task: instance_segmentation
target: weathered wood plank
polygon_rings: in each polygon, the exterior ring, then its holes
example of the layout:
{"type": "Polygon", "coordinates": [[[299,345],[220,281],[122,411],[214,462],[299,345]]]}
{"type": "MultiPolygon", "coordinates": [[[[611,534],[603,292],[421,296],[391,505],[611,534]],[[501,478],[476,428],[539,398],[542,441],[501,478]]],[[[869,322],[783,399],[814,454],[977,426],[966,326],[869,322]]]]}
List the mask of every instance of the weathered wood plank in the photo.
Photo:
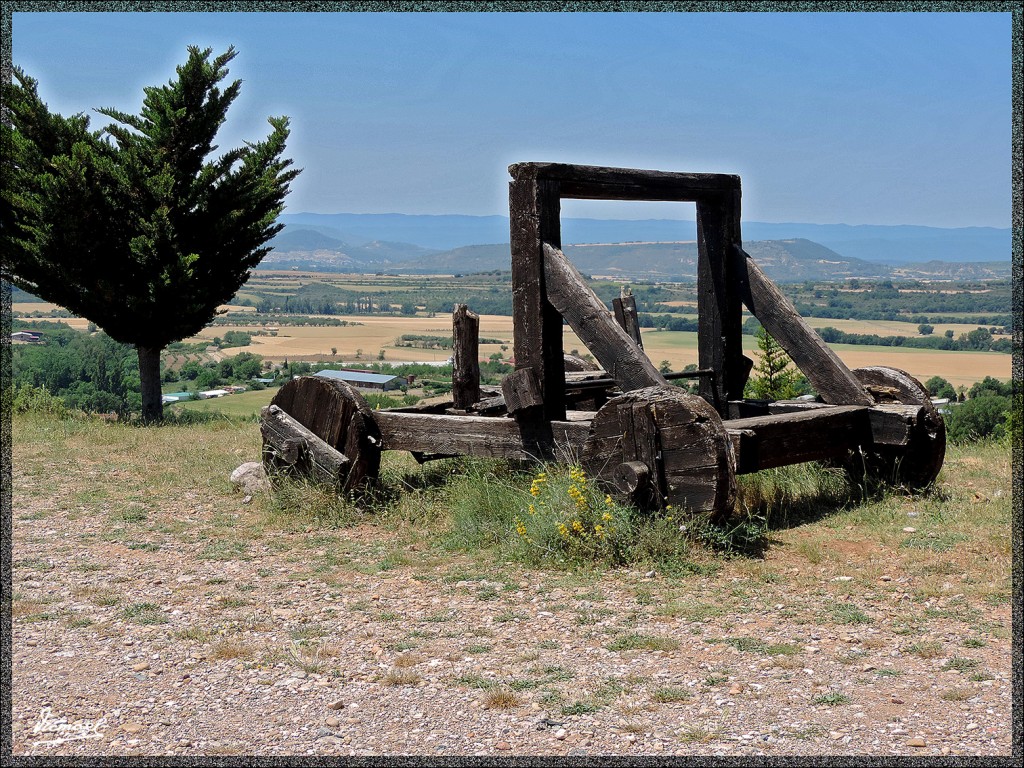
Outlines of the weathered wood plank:
{"type": "Polygon", "coordinates": [[[576,456],[585,444],[589,429],[589,422],[572,423],[563,421],[550,423],[551,440],[536,441],[515,419],[466,416],[447,416],[379,411],[375,414],[384,449],[446,455],[468,455],[492,458],[533,459],[548,460],[556,458],[556,451],[569,450],[576,456]]]}
{"type": "Polygon", "coordinates": [[[635,297],[631,294],[613,298],[613,312],[616,321],[638,346],[642,350],[643,346],[638,317],[635,297]]]}
{"type": "Polygon", "coordinates": [[[509,167],[509,173],[516,180],[545,180],[558,181],[562,198],[624,200],[696,201],[724,194],[739,187],[740,180],[738,175],[672,172],[552,163],[518,163],[509,167]]]}
{"type": "Polygon", "coordinates": [[[699,326],[698,331],[698,350],[699,368],[715,370],[716,376],[701,379],[699,389],[700,395],[713,405],[723,418],[728,416],[728,400],[741,398],[753,362],[742,354],[742,313],[741,300],[735,288],[730,247],[740,240],[739,215],[740,192],[737,186],[726,198],[697,202],[698,263],[697,268],[699,326]]]}
{"type": "Polygon", "coordinates": [[[273,397],[270,404],[280,408],[330,446],[347,457],[351,463],[343,488],[344,492],[358,492],[373,483],[379,473],[380,451],[377,445],[372,411],[357,391],[346,382],[315,376],[304,376],[286,383],[273,397]]]}
{"type": "Polygon", "coordinates": [[[351,466],[350,459],[330,446],[275,404],[261,409],[261,431],[264,447],[264,463],[270,473],[287,468],[339,491],[343,489],[351,466]]]}
{"type": "Polygon", "coordinates": [[[480,400],[479,333],[479,316],[469,310],[467,304],[456,304],[453,313],[453,371],[452,376],[454,405],[458,408],[468,408],[480,400]]]}
{"type": "Polygon", "coordinates": [[[869,409],[869,413],[872,436],[872,442],[876,445],[896,446],[900,447],[908,445],[921,423],[927,418],[928,406],[893,404],[879,404],[869,409]]]}
{"type": "Polygon", "coordinates": [[[789,301],[742,248],[737,246],[732,249],[733,262],[743,302],[775,340],[780,344],[825,402],[835,404],[872,405],[873,401],[855,375],[804,320],[789,301]]]}
{"type": "Polygon", "coordinates": [[[563,420],[565,412],[564,387],[564,370],[562,318],[548,300],[544,270],[543,242],[560,245],[560,204],[558,182],[527,179],[510,182],[510,232],[512,267],[512,293],[514,330],[513,349],[517,368],[534,368],[543,398],[543,407],[534,411],[524,410],[516,417],[521,421],[533,421],[539,430],[542,420],[563,420]]]}
{"type": "Polygon", "coordinates": [[[868,409],[860,406],[835,406],[824,409],[731,420],[724,423],[730,436],[739,435],[737,461],[737,472],[742,474],[769,468],[810,461],[818,461],[836,458],[861,445],[870,444],[872,437],[868,409]]]}
{"type": "Polygon", "coordinates": [[[543,405],[543,396],[537,374],[533,368],[520,368],[505,376],[502,382],[502,391],[505,405],[509,413],[514,414],[525,409],[543,405]]]}
{"type": "Polygon", "coordinates": [[[544,243],[544,265],[550,301],[614,380],[626,391],[657,385],[667,385],[666,381],[646,355],[614,320],[604,304],[587,285],[579,272],[557,247],[544,243]]]}

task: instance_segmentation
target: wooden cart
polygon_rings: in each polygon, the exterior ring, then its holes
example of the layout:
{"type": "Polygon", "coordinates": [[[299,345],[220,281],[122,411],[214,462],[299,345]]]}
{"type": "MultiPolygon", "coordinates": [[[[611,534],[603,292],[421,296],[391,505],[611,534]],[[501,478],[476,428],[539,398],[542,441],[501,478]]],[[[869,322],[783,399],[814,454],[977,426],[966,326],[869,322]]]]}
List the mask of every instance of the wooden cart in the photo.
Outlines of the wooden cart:
{"type": "Polygon", "coordinates": [[[408,450],[421,460],[464,455],[549,461],[578,461],[620,499],[649,510],[671,505],[718,518],[729,514],[736,500],[736,475],[806,461],[835,460],[858,472],[917,489],[932,483],[941,468],[945,450],[945,426],[922,384],[903,371],[887,367],[847,368],[743,249],[740,224],[740,179],[736,175],[683,173],[542,163],[510,165],[510,209],[515,369],[495,392],[480,387],[477,346],[478,320],[463,304],[453,314],[454,351],[453,400],[439,405],[371,411],[355,389],[341,381],[308,375],[284,385],[261,415],[265,463],[269,471],[298,471],[330,484],[343,493],[360,492],[375,481],[382,450],[408,450]],[[560,249],[560,202],[562,198],[696,202],[698,239],[698,369],[699,393],[692,396],[669,382],[683,374],[663,375],[644,354],[632,296],[616,299],[610,313],[560,249]],[[747,308],[780,344],[818,393],[817,401],[751,401],[742,396],[753,362],[742,353],[742,306],[747,308]],[[563,351],[563,323],[568,323],[604,369],[592,371],[563,351]]]}

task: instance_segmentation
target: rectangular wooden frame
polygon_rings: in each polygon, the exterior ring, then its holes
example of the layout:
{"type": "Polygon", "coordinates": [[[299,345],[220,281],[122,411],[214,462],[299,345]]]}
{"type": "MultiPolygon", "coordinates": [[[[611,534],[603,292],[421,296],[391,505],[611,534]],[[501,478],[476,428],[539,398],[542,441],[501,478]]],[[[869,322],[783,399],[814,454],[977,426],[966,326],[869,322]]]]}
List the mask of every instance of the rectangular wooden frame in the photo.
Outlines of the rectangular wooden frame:
{"type": "Polygon", "coordinates": [[[727,419],[729,400],[740,399],[752,363],[742,355],[742,308],[731,248],[740,246],[740,176],[724,174],[682,173],[550,163],[521,163],[510,166],[510,220],[514,328],[514,354],[517,371],[530,368],[539,390],[540,405],[516,415],[520,420],[557,421],[565,419],[565,377],[562,341],[562,316],[548,300],[544,271],[544,243],[560,250],[560,202],[562,198],[634,201],[696,202],[698,235],[698,262],[699,368],[714,371],[714,376],[701,377],[700,394],[727,419]]]}

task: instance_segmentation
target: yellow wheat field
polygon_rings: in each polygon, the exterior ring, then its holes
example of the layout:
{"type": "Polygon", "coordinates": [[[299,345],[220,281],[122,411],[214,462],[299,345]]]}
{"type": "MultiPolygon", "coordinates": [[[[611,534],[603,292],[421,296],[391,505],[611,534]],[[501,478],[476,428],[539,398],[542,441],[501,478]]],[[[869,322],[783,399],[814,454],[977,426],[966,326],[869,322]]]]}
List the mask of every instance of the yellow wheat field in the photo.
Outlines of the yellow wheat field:
{"type": "MultiPolygon", "coordinates": [[[[359,325],[317,327],[277,325],[277,336],[256,336],[249,347],[227,350],[228,354],[247,350],[273,362],[292,361],[332,361],[353,363],[378,361],[383,350],[385,362],[444,362],[452,354],[450,349],[426,349],[394,346],[396,339],[404,334],[452,336],[450,316],[439,315],[435,317],[375,316],[368,315],[343,318],[359,325]]],[[[956,386],[968,386],[988,376],[1007,381],[1012,377],[1012,356],[1004,353],[943,351],[910,348],[836,344],[831,347],[850,368],[874,365],[895,367],[906,371],[923,382],[934,376],[941,376],[956,386]]],[[[645,350],[656,366],[667,360],[671,370],[680,370],[687,365],[698,363],[696,333],[647,330],[642,333],[645,350]]],[[[507,360],[513,357],[512,317],[483,314],[480,319],[480,337],[502,339],[504,344],[481,344],[480,353],[483,360],[498,352],[507,360]]],[[[889,321],[852,321],[808,318],[812,327],[832,326],[844,332],[913,335],[908,324],[889,321]]],[[[209,341],[229,330],[254,331],[263,326],[218,326],[209,327],[188,341],[209,341]]],[[[60,309],[55,305],[39,303],[19,303],[12,306],[13,311],[44,312],[60,309]]],[[[576,350],[585,354],[587,350],[577,336],[566,327],[563,343],[566,351],[576,350]]],[[[950,327],[957,335],[975,329],[976,324],[935,325],[937,335],[950,327]]],[[[90,322],[83,318],[38,318],[62,322],[84,331],[90,322]]],[[[751,336],[744,336],[744,347],[748,356],[757,359],[756,340],[751,336]]]]}
{"type": "MultiPolygon", "coordinates": [[[[358,316],[358,325],[337,327],[280,326],[276,336],[253,337],[251,346],[227,351],[249,351],[274,362],[289,360],[364,362],[376,361],[383,349],[385,362],[443,362],[451,355],[451,349],[433,350],[393,346],[402,333],[451,337],[451,318],[439,315],[435,318],[358,316]]],[[[875,364],[903,369],[922,381],[938,374],[956,386],[969,386],[989,375],[1005,381],[1011,378],[1011,356],[1003,353],[983,352],[957,352],[907,348],[836,344],[831,347],[851,369],[875,364]]],[[[685,365],[698,363],[696,334],[688,332],[656,331],[649,329],[642,332],[645,351],[656,366],[667,360],[672,370],[681,370],[685,365]]],[[[506,351],[498,344],[481,344],[480,353],[482,360],[500,352],[506,360],[513,356],[512,318],[507,316],[482,315],[480,319],[480,337],[503,339],[506,351]]],[[[253,326],[218,326],[207,328],[193,340],[211,340],[229,330],[253,330],[253,326]]],[[[577,350],[586,354],[586,348],[574,333],[566,328],[563,344],[566,351],[577,350]]],[[[757,359],[756,338],[744,336],[744,346],[747,356],[757,359]]]]}

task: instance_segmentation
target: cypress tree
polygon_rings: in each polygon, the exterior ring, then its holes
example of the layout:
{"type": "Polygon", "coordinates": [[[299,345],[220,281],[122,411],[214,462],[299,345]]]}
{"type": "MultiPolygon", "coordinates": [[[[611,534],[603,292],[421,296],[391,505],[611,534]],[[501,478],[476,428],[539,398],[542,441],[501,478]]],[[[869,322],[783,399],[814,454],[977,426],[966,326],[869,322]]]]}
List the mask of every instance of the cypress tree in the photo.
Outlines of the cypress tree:
{"type": "Polygon", "coordinates": [[[96,132],[89,129],[89,118],[82,113],[68,118],[50,112],[38,95],[37,82],[15,67],[13,82],[4,86],[3,175],[0,215],[3,279],[92,321],[113,338],[137,348],[144,421],[161,419],[160,353],[168,344],[195,334],[214,318],[217,306],[229,301],[270,249],[265,244],[284,226],[276,222],[291,182],[299,172],[283,155],[289,131],[288,117],[269,117],[270,136],[212,158],[214,139],[240,89],[241,80],[220,88],[236,52],[233,47],[211,60],[212,50],[189,46],[187,59],[167,85],[144,88],[143,110],[137,115],[108,108],[96,110],[115,122],[96,132]]]}

